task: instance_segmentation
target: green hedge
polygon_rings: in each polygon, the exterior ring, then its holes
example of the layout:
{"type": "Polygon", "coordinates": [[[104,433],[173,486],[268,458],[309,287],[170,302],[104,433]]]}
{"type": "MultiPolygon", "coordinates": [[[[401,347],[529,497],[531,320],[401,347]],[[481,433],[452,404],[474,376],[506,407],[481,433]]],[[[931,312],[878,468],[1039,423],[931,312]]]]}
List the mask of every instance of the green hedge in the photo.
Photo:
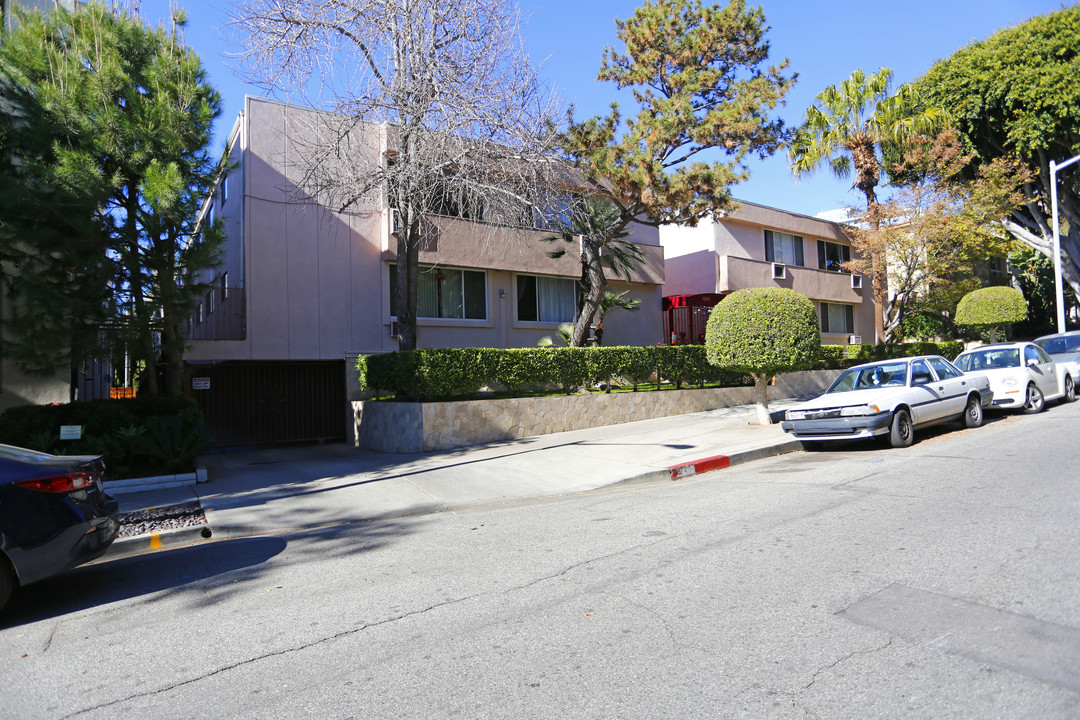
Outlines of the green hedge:
{"type": "MultiPolygon", "coordinates": [[[[485,386],[504,387],[515,396],[528,388],[560,388],[565,392],[594,384],[607,384],[616,377],[636,386],[659,377],[677,387],[706,385],[739,386],[751,384],[750,376],[709,364],[704,345],[674,346],[555,348],[498,349],[476,348],[426,349],[358,357],[361,387],[382,394],[388,393],[404,400],[426,401],[469,397],[485,386]]],[[[938,354],[951,359],[961,352],[963,343],[957,342],[883,345],[823,346],[818,368],[841,368],[878,359],[911,355],[938,354]]]]}
{"type": "MultiPolygon", "coordinates": [[[[469,397],[485,386],[497,386],[517,395],[529,388],[560,388],[566,393],[594,383],[608,383],[611,378],[619,378],[634,385],[649,382],[658,377],[677,386],[713,384],[735,386],[752,384],[749,376],[710,364],[705,356],[705,345],[658,345],[644,348],[531,348],[504,350],[484,348],[453,348],[361,355],[356,362],[362,388],[408,400],[430,400],[469,397]]],[[[911,355],[943,355],[949,358],[956,357],[964,347],[960,341],[944,342],[917,342],[883,345],[823,345],[818,368],[843,368],[881,359],[911,355]]]]}
{"type": "Polygon", "coordinates": [[[205,435],[203,417],[190,398],[143,397],[139,398],[101,400],[55,405],[34,405],[9,408],[0,415],[0,443],[13,445],[63,455],[103,455],[109,477],[184,472],[192,470],[195,456],[209,449],[210,444],[205,435]],[[82,439],[76,441],[60,440],[59,431],[61,425],[78,425],[83,427],[82,439]]]}
{"type": "Polygon", "coordinates": [[[492,349],[426,349],[360,357],[357,362],[361,387],[381,393],[390,393],[401,399],[425,401],[457,397],[468,397],[484,386],[506,387],[515,396],[527,388],[559,387],[566,393],[595,383],[608,384],[611,378],[618,377],[634,385],[649,382],[656,376],[676,385],[714,383],[734,386],[746,384],[748,380],[745,375],[724,370],[708,363],[703,346],[683,346],[492,349]]]}
{"type": "Polygon", "coordinates": [[[858,345],[823,345],[818,367],[830,369],[844,368],[863,363],[892,358],[922,355],[940,355],[950,360],[956,357],[963,349],[963,343],[959,341],[946,341],[942,342],[918,342],[875,345],[864,344],[858,345]]]}

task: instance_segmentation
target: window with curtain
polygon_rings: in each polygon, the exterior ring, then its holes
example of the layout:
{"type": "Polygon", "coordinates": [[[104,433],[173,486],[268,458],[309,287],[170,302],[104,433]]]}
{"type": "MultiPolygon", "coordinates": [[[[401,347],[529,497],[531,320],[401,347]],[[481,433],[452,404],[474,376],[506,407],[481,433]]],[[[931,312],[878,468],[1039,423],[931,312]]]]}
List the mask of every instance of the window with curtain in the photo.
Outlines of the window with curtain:
{"type": "Polygon", "coordinates": [[[853,305],[821,302],[821,333],[854,334],[854,309],[853,305]]]}
{"type": "Polygon", "coordinates": [[[804,266],[803,237],[778,231],[765,230],[765,239],[766,261],[789,265],[804,266]]]}
{"type": "Polygon", "coordinates": [[[517,317],[519,321],[556,323],[573,322],[576,310],[576,282],[570,279],[525,275],[518,275],[516,279],[517,287],[517,317]]]}
{"type": "MultiPolygon", "coordinates": [[[[451,268],[423,266],[419,268],[417,293],[418,297],[417,318],[437,318],[486,320],[486,272],[451,268]]],[[[397,316],[396,297],[396,264],[390,264],[390,294],[391,316],[397,316]]]]}
{"type": "Polygon", "coordinates": [[[850,260],[850,247],[846,245],[824,241],[818,241],[818,251],[819,269],[836,272],[849,272],[842,265],[850,260]]]}

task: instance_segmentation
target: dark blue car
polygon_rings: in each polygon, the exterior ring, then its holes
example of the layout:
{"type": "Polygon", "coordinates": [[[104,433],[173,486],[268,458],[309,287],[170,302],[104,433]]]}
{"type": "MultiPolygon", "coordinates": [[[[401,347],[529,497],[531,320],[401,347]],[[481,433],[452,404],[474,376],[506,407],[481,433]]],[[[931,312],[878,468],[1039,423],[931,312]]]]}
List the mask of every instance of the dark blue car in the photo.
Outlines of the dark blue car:
{"type": "Polygon", "coordinates": [[[7,445],[0,444],[0,609],[5,604],[14,588],[40,580],[101,556],[118,535],[117,503],[102,490],[103,461],[98,456],[56,456],[7,445]]]}

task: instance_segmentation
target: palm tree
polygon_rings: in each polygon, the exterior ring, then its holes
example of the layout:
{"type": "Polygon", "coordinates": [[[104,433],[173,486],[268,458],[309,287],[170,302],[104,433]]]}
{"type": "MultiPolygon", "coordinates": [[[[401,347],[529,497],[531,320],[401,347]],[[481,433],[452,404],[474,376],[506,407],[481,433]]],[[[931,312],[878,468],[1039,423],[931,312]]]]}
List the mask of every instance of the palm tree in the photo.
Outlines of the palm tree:
{"type": "MultiPolygon", "coordinates": [[[[607,268],[629,282],[635,270],[649,257],[635,242],[624,239],[630,235],[623,222],[618,207],[603,198],[584,197],[579,199],[571,209],[569,219],[557,228],[558,235],[541,238],[544,243],[563,243],[563,247],[547,252],[550,257],[559,258],[565,255],[568,249],[579,243],[582,251],[579,301],[571,340],[567,345],[576,346],[584,345],[590,323],[602,310],[605,314],[613,305],[603,306],[607,285],[606,276],[602,273],[595,275],[587,257],[593,253],[599,256],[600,269],[607,268]]],[[[620,308],[625,305],[616,303],[620,308]]]]}
{"type": "MultiPolygon", "coordinates": [[[[884,163],[882,156],[885,148],[892,143],[899,144],[916,136],[929,133],[942,126],[947,116],[942,109],[924,107],[910,85],[903,85],[893,95],[888,94],[893,72],[887,68],[881,68],[868,76],[861,70],[855,70],[849,78],[822,91],[807,110],[803,124],[797,131],[789,152],[789,161],[795,176],[808,175],[826,163],[837,178],[847,178],[854,172],[853,188],[863,193],[867,204],[868,216],[876,231],[880,225],[880,210],[876,193],[884,163]]],[[[877,343],[885,339],[885,305],[887,277],[886,259],[879,250],[871,250],[871,275],[875,302],[878,308],[875,319],[875,334],[877,343]]]]}

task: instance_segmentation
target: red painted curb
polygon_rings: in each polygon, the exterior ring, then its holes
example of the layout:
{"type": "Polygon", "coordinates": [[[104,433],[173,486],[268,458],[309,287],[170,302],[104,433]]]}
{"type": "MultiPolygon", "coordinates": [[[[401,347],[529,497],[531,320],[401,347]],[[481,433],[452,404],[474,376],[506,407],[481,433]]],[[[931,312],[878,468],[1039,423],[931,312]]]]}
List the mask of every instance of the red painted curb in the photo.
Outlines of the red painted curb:
{"type": "Polygon", "coordinates": [[[671,480],[677,480],[697,474],[730,467],[730,457],[723,454],[689,463],[668,468],[671,474],[671,480]]]}

